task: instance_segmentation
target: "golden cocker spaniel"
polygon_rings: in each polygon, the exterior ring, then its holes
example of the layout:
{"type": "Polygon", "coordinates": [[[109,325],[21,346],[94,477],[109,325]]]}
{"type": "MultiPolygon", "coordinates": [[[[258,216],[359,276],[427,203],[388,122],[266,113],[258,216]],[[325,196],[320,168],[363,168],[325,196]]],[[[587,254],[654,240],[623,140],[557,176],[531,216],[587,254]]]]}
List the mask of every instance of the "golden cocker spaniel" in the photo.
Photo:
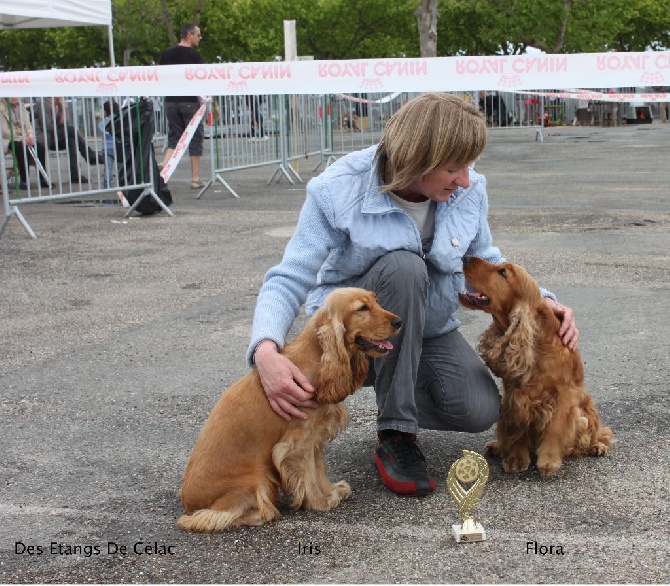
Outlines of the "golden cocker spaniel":
{"type": "Polygon", "coordinates": [[[368,369],[368,356],[383,356],[394,346],[387,340],[401,328],[401,318],[381,308],[372,292],[355,288],[340,288],[330,294],[323,305],[308,321],[304,329],[282,352],[303,372],[313,386],[319,407],[305,410],[309,417],[305,420],[297,418],[286,421],[272,410],[261,384],[258,372],[254,369],[224,392],[203,426],[187,465],[179,495],[186,513],[177,520],[177,527],[188,531],[215,532],[242,525],[260,525],[281,517],[276,505],[279,488],[291,500],[291,508],[324,511],[334,508],[352,493],[348,483],[341,481],[334,484],[328,478],[323,457],[324,446],[348,423],[348,414],[341,402],[364,383],[368,369]]]}
{"type": "Polygon", "coordinates": [[[471,309],[482,310],[492,315],[493,323],[480,337],[478,351],[492,372],[503,380],[503,393],[500,417],[496,427],[496,440],[486,445],[487,453],[502,456],[504,471],[513,472],[527,470],[533,455],[537,457],[537,467],[543,476],[551,476],[561,467],[564,457],[603,456],[612,445],[613,437],[611,429],[601,425],[594,403],[584,388],[584,371],[579,350],[571,351],[563,345],[558,335],[560,321],[541,296],[537,282],[519,265],[511,263],[497,265],[475,257],[468,256],[463,259],[465,277],[475,292],[465,292],[460,295],[461,304],[471,309]]]}

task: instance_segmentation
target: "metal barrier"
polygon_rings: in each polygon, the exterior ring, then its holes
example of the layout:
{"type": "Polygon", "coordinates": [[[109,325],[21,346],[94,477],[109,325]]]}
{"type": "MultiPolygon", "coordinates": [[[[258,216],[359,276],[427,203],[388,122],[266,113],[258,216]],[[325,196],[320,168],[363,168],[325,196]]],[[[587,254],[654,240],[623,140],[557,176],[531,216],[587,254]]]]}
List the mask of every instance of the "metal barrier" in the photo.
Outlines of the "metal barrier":
{"type": "MultiPolygon", "coordinates": [[[[393,94],[305,95],[221,96],[214,98],[207,116],[208,123],[205,134],[210,140],[211,175],[196,197],[200,199],[213,184],[220,183],[235,197],[240,197],[223,177],[224,173],[264,166],[275,166],[267,184],[285,177],[292,185],[295,180],[302,181],[299,172],[299,161],[314,156],[320,157],[314,171],[347,153],[377,144],[381,138],[385,123],[393,113],[418,93],[399,92],[393,94]]],[[[477,103],[491,129],[536,128],[536,140],[543,140],[541,129],[548,123],[543,98],[508,92],[493,93],[460,93],[465,100],[477,103]]]]}
{"type": "Polygon", "coordinates": [[[285,177],[292,185],[296,180],[301,181],[299,170],[300,160],[319,155],[319,161],[314,170],[349,152],[376,144],[381,138],[385,121],[414,94],[400,93],[390,95],[380,94],[321,96],[311,95],[221,96],[214,99],[208,117],[211,126],[205,135],[210,137],[211,176],[196,197],[200,198],[214,183],[221,183],[234,197],[239,197],[223,177],[223,173],[263,166],[273,166],[274,170],[267,184],[285,177]]]}
{"type": "Polygon", "coordinates": [[[30,204],[71,200],[119,202],[119,194],[134,194],[134,202],[127,211],[127,216],[138,208],[146,197],[152,197],[169,215],[173,215],[156,192],[156,175],[154,165],[146,165],[146,158],[150,154],[153,128],[147,128],[144,120],[140,121],[139,100],[128,100],[123,104],[104,98],[79,98],[71,101],[53,97],[36,99],[2,98],[0,106],[0,130],[9,152],[0,157],[0,178],[2,185],[4,215],[0,227],[1,236],[11,216],[16,216],[32,238],[36,237],[20,211],[20,207],[30,204]],[[142,140],[142,132],[150,132],[148,142],[142,140]],[[30,166],[34,166],[37,172],[31,179],[30,166]],[[104,114],[105,102],[109,110],[109,116],[104,114]]]}
{"type": "MultiPolygon", "coordinates": [[[[10,217],[17,216],[30,235],[34,234],[20,212],[20,206],[48,201],[80,200],[117,201],[118,194],[141,191],[125,215],[136,210],[146,196],[154,198],[160,208],[173,215],[160,198],[156,165],[142,163],[152,142],[142,141],[143,125],[151,123],[150,135],[155,149],[162,141],[165,150],[167,130],[162,98],[150,98],[145,102],[152,104],[150,121],[141,122],[131,111],[137,100],[118,101],[107,98],[58,98],[21,99],[28,116],[21,120],[16,132],[23,137],[30,128],[36,142],[34,151],[20,140],[9,159],[3,157],[0,166],[3,183],[4,216],[0,229],[1,235],[10,217]],[[20,164],[26,171],[32,163],[38,169],[40,181],[21,181],[21,177],[29,178],[29,173],[17,172],[20,164]],[[116,114],[117,124],[111,123],[116,114]]],[[[275,167],[267,183],[286,178],[290,183],[301,182],[299,161],[318,156],[316,169],[349,152],[376,144],[381,138],[386,120],[415,94],[403,92],[394,94],[278,95],[219,96],[213,99],[207,113],[206,135],[209,139],[211,175],[196,197],[200,199],[213,183],[221,183],[234,197],[240,197],[223,177],[225,173],[263,166],[275,167]]],[[[510,93],[490,94],[461,94],[478,104],[492,129],[536,125],[541,129],[544,116],[544,100],[510,93]]],[[[7,118],[0,117],[4,137],[12,119],[9,107],[7,118]]]]}
{"type": "Polygon", "coordinates": [[[210,138],[211,176],[196,197],[199,199],[213,183],[220,182],[234,197],[240,197],[222,177],[222,173],[269,165],[276,165],[292,183],[288,168],[286,149],[286,133],[284,129],[284,96],[260,96],[220,96],[214,99],[207,112],[208,131],[204,134],[210,138]]]}
{"type": "MultiPolygon", "coordinates": [[[[274,95],[229,95],[215,97],[209,105],[205,120],[205,136],[209,141],[211,175],[195,198],[200,199],[214,183],[220,183],[235,197],[240,197],[223,177],[226,173],[264,166],[274,167],[267,184],[286,178],[291,184],[300,181],[300,160],[318,158],[314,171],[347,153],[379,143],[387,119],[417,93],[399,92],[394,94],[274,95]]],[[[0,158],[4,209],[4,216],[0,229],[1,235],[10,217],[17,216],[29,233],[35,237],[18,209],[24,204],[74,199],[116,201],[118,192],[142,191],[125,216],[133,212],[145,197],[152,197],[169,215],[173,215],[157,193],[157,167],[138,164],[138,159],[144,157],[142,140],[129,140],[131,134],[142,134],[142,125],[131,112],[132,100],[121,107],[120,124],[112,125],[103,110],[104,104],[116,104],[115,99],[99,98],[64,99],[64,130],[58,131],[57,115],[53,108],[56,98],[22,100],[28,116],[20,130],[31,124],[38,144],[33,154],[24,145],[10,156],[0,158]],[[11,177],[18,164],[27,160],[40,166],[43,182],[28,182],[22,190],[17,173],[11,177]]],[[[483,92],[460,92],[463,98],[477,105],[483,113],[490,132],[534,128],[536,141],[543,141],[542,129],[547,126],[576,123],[580,111],[577,99],[555,99],[538,92],[483,92]]],[[[148,98],[153,105],[151,120],[151,140],[145,151],[166,147],[167,125],[162,98],[148,98]]],[[[594,105],[590,123],[617,124],[620,120],[613,105],[594,105]]],[[[10,120],[0,116],[0,128],[10,120]]]]}
{"type": "Polygon", "coordinates": [[[507,130],[518,128],[536,128],[535,141],[543,141],[542,128],[549,124],[549,112],[545,110],[545,97],[536,95],[532,93],[528,94],[519,92],[473,92],[472,99],[483,113],[488,127],[492,129],[507,130]]]}
{"type": "Polygon", "coordinates": [[[325,123],[323,127],[324,136],[321,160],[317,168],[323,164],[328,165],[336,158],[344,154],[376,144],[381,139],[386,120],[405,103],[417,94],[403,92],[391,94],[368,94],[348,95],[340,94],[324,97],[325,123]]]}

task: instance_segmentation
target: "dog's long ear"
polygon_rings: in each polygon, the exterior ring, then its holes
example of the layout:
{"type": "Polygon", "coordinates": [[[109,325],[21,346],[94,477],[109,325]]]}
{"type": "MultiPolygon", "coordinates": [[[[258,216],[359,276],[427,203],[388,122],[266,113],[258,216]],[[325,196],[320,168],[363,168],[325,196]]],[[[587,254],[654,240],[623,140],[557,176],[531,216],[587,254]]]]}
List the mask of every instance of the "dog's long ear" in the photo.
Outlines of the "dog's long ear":
{"type": "Polygon", "coordinates": [[[326,317],[317,331],[317,337],[322,349],[321,364],[314,384],[317,403],[337,403],[343,400],[354,391],[352,371],[350,361],[350,357],[344,342],[345,327],[342,322],[331,317],[326,317]]]}
{"type": "Polygon", "coordinates": [[[496,337],[495,332],[486,340],[483,336],[480,344],[480,350],[483,358],[494,374],[519,386],[523,386],[530,376],[535,361],[536,315],[532,308],[525,303],[521,303],[515,307],[509,315],[510,324],[506,331],[501,335],[499,329],[496,337]]]}
{"type": "Polygon", "coordinates": [[[529,377],[535,362],[535,340],[537,327],[536,322],[536,314],[531,307],[525,304],[520,304],[510,313],[510,325],[503,338],[508,340],[504,353],[507,366],[507,376],[515,381],[519,386],[523,386],[529,377]]]}
{"type": "Polygon", "coordinates": [[[355,352],[351,358],[352,384],[352,392],[360,388],[364,383],[367,377],[370,364],[369,358],[363,352],[355,352]]]}

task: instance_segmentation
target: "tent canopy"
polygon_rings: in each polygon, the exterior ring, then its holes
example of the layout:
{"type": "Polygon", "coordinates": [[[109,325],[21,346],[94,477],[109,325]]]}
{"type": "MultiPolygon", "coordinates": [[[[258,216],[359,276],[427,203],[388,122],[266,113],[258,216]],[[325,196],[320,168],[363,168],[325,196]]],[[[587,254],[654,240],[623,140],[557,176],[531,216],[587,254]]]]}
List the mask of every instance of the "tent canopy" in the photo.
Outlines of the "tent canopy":
{"type": "Polygon", "coordinates": [[[111,0],[0,0],[0,29],[23,28],[42,28],[80,26],[99,25],[111,26],[112,21],[111,0]]]}
{"type": "Polygon", "coordinates": [[[93,26],[107,26],[111,65],[115,66],[112,29],[112,17],[111,0],[0,0],[0,29],[50,28],[56,27],[93,26]]]}

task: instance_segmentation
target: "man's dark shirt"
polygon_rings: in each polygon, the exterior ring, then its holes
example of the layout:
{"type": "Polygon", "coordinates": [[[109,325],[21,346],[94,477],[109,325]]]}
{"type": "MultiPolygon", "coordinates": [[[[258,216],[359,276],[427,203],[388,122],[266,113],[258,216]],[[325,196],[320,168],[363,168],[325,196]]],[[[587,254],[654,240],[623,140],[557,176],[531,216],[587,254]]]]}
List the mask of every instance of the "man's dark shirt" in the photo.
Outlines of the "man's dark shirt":
{"type": "MultiPolygon", "coordinates": [[[[176,45],[165,50],[159,59],[159,65],[194,64],[202,64],[206,62],[198,51],[191,47],[176,45]]],[[[167,96],[165,101],[172,102],[199,102],[198,96],[167,96]]]]}

